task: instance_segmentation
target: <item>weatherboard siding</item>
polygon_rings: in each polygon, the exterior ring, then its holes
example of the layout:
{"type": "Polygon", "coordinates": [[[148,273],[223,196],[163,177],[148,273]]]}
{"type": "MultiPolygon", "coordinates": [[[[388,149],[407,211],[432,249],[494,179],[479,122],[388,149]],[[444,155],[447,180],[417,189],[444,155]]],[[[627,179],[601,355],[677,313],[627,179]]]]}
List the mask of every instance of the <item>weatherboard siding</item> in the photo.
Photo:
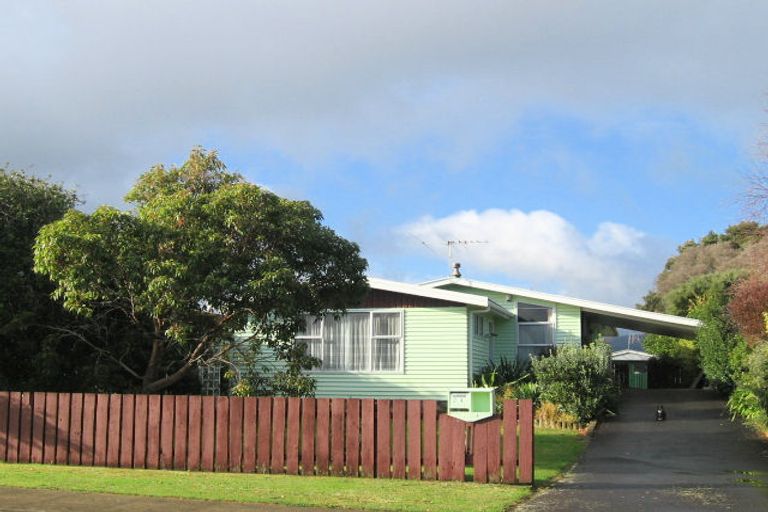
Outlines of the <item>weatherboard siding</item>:
{"type": "Polygon", "coordinates": [[[581,342],[581,311],[579,307],[570,305],[556,304],[556,316],[557,320],[556,327],[556,344],[561,345],[569,344],[580,346],[581,342]]]}
{"type": "Polygon", "coordinates": [[[506,319],[496,318],[496,336],[494,340],[494,362],[499,363],[502,357],[510,361],[514,361],[517,357],[517,336],[516,321],[513,319],[506,319]]]}
{"type": "MultiPolygon", "coordinates": [[[[556,315],[555,334],[555,340],[558,345],[569,344],[581,345],[581,311],[579,307],[559,303],[544,301],[517,295],[513,295],[458,285],[448,285],[440,288],[447,290],[489,297],[503,307],[516,314],[518,302],[522,302],[541,305],[555,308],[556,315]]],[[[503,355],[508,358],[516,358],[517,352],[517,324],[516,319],[504,321],[497,320],[497,334],[495,355],[497,360],[503,355]]]]}
{"type": "Polygon", "coordinates": [[[402,373],[352,373],[315,371],[310,373],[316,380],[316,397],[366,397],[391,398],[446,399],[448,390],[467,386],[469,365],[467,341],[468,329],[468,314],[466,306],[443,308],[408,308],[404,310],[404,368],[402,373]]]}
{"type": "MultiPolygon", "coordinates": [[[[495,317],[496,331],[497,335],[494,340],[494,348],[493,359],[496,363],[500,362],[502,356],[510,361],[514,361],[517,357],[517,325],[515,319],[506,319],[495,317]]],[[[507,301],[507,295],[500,293],[456,285],[449,285],[441,288],[447,290],[488,297],[503,307],[514,313],[516,310],[515,304],[507,301]]],[[[478,360],[475,356],[473,363],[478,360]]]]}
{"type": "Polygon", "coordinates": [[[472,367],[472,379],[489,361],[490,355],[489,338],[488,336],[478,335],[474,333],[474,322],[479,321],[479,317],[473,314],[472,321],[473,323],[470,328],[471,336],[471,345],[472,355],[471,359],[472,367]]]}

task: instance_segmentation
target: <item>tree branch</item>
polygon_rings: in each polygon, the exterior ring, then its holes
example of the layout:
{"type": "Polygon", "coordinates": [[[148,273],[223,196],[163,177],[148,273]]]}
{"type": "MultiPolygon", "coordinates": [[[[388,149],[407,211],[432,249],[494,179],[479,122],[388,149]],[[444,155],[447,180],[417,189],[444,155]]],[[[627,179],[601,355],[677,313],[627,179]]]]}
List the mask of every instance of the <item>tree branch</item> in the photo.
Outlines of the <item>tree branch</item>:
{"type": "Polygon", "coordinates": [[[51,326],[45,326],[50,329],[56,331],[75,337],[96,351],[100,354],[105,356],[117,364],[132,376],[138,380],[142,380],[142,376],[128,366],[120,359],[116,357],[109,351],[96,345],[93,343],[80,333],[66,328],[55,327],[51,326]]]}

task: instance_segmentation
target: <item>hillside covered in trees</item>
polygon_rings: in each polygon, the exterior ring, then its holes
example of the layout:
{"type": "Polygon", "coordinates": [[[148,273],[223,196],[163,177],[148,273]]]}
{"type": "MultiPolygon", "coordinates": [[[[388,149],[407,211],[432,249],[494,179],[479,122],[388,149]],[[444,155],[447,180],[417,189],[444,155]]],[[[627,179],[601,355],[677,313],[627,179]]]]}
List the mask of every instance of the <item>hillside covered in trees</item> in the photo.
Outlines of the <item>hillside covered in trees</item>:
{"type": "Polygon", "coordinates": [[[691,383],[702,373],[712,386],[730,396],[729,405],[734,414],[739,414],[760,428],[768,428],[768,227],[751,220],[728,227],[723,233],[710,232],[699,240],[688,241],[678,248],[678,254],[669,259],[657,279],[655,288],[646,295],[640,307],[647,310],[694,317],[702,320],[703,325],[695,341],[652,335],[645,339],[646,350],[659,356],[661,360],[681,369],[691,383]]]}

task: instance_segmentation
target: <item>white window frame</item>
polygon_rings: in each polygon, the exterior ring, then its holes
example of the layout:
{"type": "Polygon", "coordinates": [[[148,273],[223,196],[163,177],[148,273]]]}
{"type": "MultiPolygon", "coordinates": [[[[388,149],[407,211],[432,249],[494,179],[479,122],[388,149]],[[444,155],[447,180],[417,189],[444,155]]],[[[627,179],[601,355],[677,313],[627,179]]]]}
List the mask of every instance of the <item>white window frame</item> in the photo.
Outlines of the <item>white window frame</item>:
{"type": "MultiPolygon", "coordinates": [[[[387,374],[403,374],[405,365],[404,356],[405,333],[404,330],[404,309],[385,308],[387,309],[348,309],[345,313],[369,313],[369,318],[368,325],[369,329],[368,336],[368,362],[366,370],[353,370],[323,369],[322,366],[313,368],[309,373],[336,374],[372,374],[376,375],[387,374]],[[399,367],[394,370],[373,370],[374,344],[376,339],[399,339],[399,367]],[[374,335],[373,330],[374,326],[373,317],[376,314],[386,314],[399,313],[400,335],[374,335]]],[[[321,320],[320,336],[297,335],[295,340],[320,340],[320,354],[324,353],[324,317],[321,320]]]]}
{"type": "Polygon", "coordinates": [[[474,327],[474,336],[483,336],[485,332],[485,319],[482,315],[475,313],[474,316],[475,320],[474,327]]]}
{"type": "Polygon", "coordinates": [[[557,335],[556,327],[557,321],[557,309],[556,304],[546,305],[533,302],[521,301],[516,301],[515,306],[515,312],[517,328],[517,347],[534,347],[554,349],[557,345],[556,335],[557,335]],[[526,344],[520,343],[520,325],[524,326],[529,325],[545,325],[550,327],[551,333],[551,343],[547,344],[526,344]],[[544,322],[523,322],[519,321],[519,306],[521,302],[524,304],[550,309],[550,313],[548,321],[544,322]]]}

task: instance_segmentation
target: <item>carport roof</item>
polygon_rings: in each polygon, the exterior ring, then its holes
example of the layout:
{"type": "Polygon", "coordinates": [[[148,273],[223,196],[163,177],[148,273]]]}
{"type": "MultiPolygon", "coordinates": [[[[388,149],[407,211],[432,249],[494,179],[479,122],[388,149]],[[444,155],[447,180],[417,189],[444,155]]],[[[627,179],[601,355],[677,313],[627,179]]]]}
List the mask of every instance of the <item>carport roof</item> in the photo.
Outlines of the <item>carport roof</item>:
{"type": "Polygon", "coordinates": [[[432,288],[442,288],[450,285],[454,285],[485,290],[509,295],[511,298],[517,296],[579,307],[588,320],[595,321],[606,325],[650,333],[659,334],[683,338],[693,338],[701,325],[701,321],[691,318],[646,311],[633,308],[571,297],[541,292],[515,287],[460,278],[446,278],[424,283],[420,286],[432,288]]]}

